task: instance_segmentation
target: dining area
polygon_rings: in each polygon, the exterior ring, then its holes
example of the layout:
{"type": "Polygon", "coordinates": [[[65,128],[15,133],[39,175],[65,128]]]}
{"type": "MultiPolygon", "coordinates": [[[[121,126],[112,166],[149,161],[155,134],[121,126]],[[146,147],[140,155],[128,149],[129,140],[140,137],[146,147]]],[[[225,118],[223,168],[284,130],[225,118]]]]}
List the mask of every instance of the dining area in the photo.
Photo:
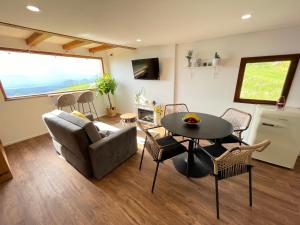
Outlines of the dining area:
{"type": "Polygon", "coordinates": [[[160,164],[167,160],[171,161],[176,171],[187,178],[187,182],[192,179],[199,179],[211,175],[214,181],[216,212],[216,217],[220,219],[219,194],[219,182],[225,179],[244,174],[248,174],[249,206],[252,207],[252,170],[253,166],[251,160],[252,153],[256,151],[260,152],[267,148],[271,142],[267,139],[253,145],[248,145],[244,140],[244,132],[249,128],[252,118],[250,114],[234,108],[227,108],[223,114],[219,116],[198,112],[190,112],[188,106],[183,103],[178,104],[169,104],[165,105],[162,118],[159,125],[149,127],[137,120],[137,126],[145,135],[145,140],[142,152],[139,166],[139,170],[142,170],[145,151],[150,154],[155,164],[156,164],[151,188],[151,192],[154,193],[157,181],[160,164]],[[151,131],[158,128],[164,130],[164,134],[159,136],[153,134],[151,131]]]}

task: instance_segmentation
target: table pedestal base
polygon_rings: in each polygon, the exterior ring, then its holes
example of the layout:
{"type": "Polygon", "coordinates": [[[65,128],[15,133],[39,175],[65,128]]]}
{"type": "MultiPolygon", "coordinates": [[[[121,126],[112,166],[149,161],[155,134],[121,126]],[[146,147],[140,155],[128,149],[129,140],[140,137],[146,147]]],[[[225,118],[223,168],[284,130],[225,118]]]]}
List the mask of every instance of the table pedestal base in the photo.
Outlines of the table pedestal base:
{"type": "MultiPolygon", "coordinates": [[[[191,164],[191,169],[190,167],[189,172],[190,170],[189,177],[198,178],[203,177],[208,175],[210,171],[207,163],[204,159],[198,158],[194,153],[194,159],[192,163],[191,164]]],[[[188,153],[184,153],[177,156],[172,159],[174,165],[177,171],[186,176],[188,175],[187,173],[188,163],[188,153]]]]}

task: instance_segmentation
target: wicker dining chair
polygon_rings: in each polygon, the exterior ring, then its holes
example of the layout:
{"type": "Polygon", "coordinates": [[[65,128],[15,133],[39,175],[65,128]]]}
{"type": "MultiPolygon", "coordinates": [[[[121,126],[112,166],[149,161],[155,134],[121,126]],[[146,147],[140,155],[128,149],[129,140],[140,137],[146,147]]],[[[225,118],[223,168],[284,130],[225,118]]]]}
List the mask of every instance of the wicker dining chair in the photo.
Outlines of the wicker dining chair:
{"type": "Polygon", "coordinates": [[[56,103],[57,109],[63,110],[64,107],[70,107],[70,108],[71,111],[75,110],[75,102],[76,104],[75,96],[72,94],[62,94],[64,95],[60,95],[57,99],[56,103]]]}
{"type": "Polygon", "coordinates": [[[199,147],[199,152],[203,155],[199,157],[207,157],[208,167],[210,168],[210,172],[215,178],[216,205],[217,218],[219,219],[219,200],[218,181],[224,179],[235,176],[245,173],[249,172],[249,204],[252,208],[252,176],[251,171],[253,166],[251,162],[252,154],[255,151],[261,152],[271,144],[270,140],[266,140],[257,144],[249,146],[242,146],[234,147],[230,149],[226,149],[220,144],[211,145],[204,147],[199,147]]]}
{"type": "Polygon", "coordinates": [[[190,141],[191,140],[184,140],[179,142],[175,140],[172,136],[166,136],[162,138],[156,139],[150,134],[149,130],[154,128],[145,129],[143,125],[138,121],[137,122],[137,126],[144,132],[146,136],[145,141],[142,152],[141,161],[140,160],[139,170],[141,170],[144,155],[145,149],[146,149],[151,156],[152,156],[153,160],[156,164],[156,168],[153,181],[152,186],[151,192],[153,193],[159,166],[159,164],[166,160],[176,156],[183,153],[187,151],[187,149],[182,143],[190,141]]]}
{"type": "Polygon", "coordinates": [[[226,137],[221,140],[221,143],[239,143],[241,146],[243,138],[242,137],[242,133],[248,129],[252,118],[251,114],[248,113],[234,108],[228,108],[220,117],[226,120],[232,124],[234,130],[233,134],[230,135],[226,137]]]}
{"type": "Polygon", "coordinates": [[[82,93],[81,93],[78,98],[77,101],[78,106],[78,110],[84,114],[89,114],[93,115],[94,114],[96,118],[97,121],[99,118],[98,114],[93,101],[94,101],[94,93],[91,91],[87,91],[82,93]],[[85,109],[84,107],[85,103],[88,107],[88,109],[85,109]]]}
{"type": "MultiPolygon", "coordinates": [[[[189,110],[186,104],[182,103],[178,103],[176,104],[169,104],[165,105],[164,109],[164,113],[163,116],[165,116],[172,113],[181,112],[189,112],[189,110]]],[[[165,129],[165,136],[170,134],[170,132],[167,132],[165,129]]],[[[177,136],[179,135],[173,134],[171,135],[176,136],[177,136]]]]}
{"type": "Polygon", "coordinates": [[[179,112],[189,112],[189,110],[186,104],[182,103],[177,103],[179,104],[169,104],[165,105],[164,110],[164,116],[172,113],[179,112]]]}

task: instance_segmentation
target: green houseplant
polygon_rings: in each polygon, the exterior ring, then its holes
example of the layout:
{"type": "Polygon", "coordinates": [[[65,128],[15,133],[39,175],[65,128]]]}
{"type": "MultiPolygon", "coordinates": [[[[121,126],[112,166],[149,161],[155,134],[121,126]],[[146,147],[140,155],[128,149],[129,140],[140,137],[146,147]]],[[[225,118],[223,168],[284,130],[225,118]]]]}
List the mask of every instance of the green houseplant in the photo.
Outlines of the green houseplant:
{"type": "Polygon", "coordinates": [[[98,94],[103,95],[107,95],[109,104],[109,108],[106,108],[108,116],[114,116],[117,114],[116,107],[115,108],[112,104],[111,97],[110,95],[114,95],[115,91],[117,87],[117,83],[110,73],[104,73],[102,77],[97,79],[95,83],[96,83],[96,89],[98,94]]]}

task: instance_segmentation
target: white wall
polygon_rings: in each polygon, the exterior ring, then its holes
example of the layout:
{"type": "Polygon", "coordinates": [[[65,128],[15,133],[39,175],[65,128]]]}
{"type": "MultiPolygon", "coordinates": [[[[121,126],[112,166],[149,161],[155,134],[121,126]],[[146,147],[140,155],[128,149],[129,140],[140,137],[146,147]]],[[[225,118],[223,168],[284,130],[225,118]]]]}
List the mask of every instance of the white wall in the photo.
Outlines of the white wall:
{"type": "MultiPolygon", "coordinates": [[[[45,113],[55,109],[54,103],[54,99],[50,97],[38,97],[34,98],[10,101],[6,101],[5,102],[1,92],[0,95],[0,138],[5,146],[6,145],[10,144],[26,139],[46,133],[47,131],[42,121],[41,116],[45,113]]],[[[0,37],[0,47],[27,49],[27,47],[24,40],[16,39],[5,37],[0,37]]],[[[56,52],[63,53],[61,46],[53,44],[46,43],[42,43],[36,47],[31,49],[38,50],[56,52]]],[[[103,114],[104,112],[104,103],[102,97],[97,97],[95,103],[98,113],[103,114]]],[[[69,51],[70,54],[89,55],[87,50],[77,50],[69,51]]],[[[97,54],[97,56],[102,56],[104,60],[104,67],[106,67],[106,56],[104,55],[97,54]]]]}
{"type": "MultiPolygon", "coordinates": [[[[219,115],[227,108],[233,106],[251,112],[255,111],[255,105],[251,104],[238,103],[234,103],[233,100],[240,62],[241,57],[262,56],[284,54],[300,53],[300,47],[299,43],[300,37],[300,27],[293,28],[239,35],[222,38],[196,42],[194,43],[181,44],[177,46],[176,58],[177,60],[176,69],[175,102],[186,102],[194,111],[199,111],[219,115]],[[215,50],[219,53],[224,60],[224,65],[218,68],[214,76],[214,68],[198,68],[192,70],[185,68],[186,60],[184,56],[191,48],[201,58],[205,59],[213,57],[215,50]]],[[[300,69],[298,68],[296,72],[286,105],[300,107],[300,69]]]]}
{"type": "MultiPolygon", "coordinates": [[[[150,99],[154,99],[161,103],[183,102],[187,104],[191,111],[195,111],[219,115],[229,107],[235,107],[253,114],[257,105],[240,103],[234,103],[233,100],[240,61],[241,57],[260,56],[284,54],[300,53],[300,27],[290,28],[263,32],[251,33],[191,43],[180,44],[173,46],[160,46],[141,48],[135,52],[125,51],[117,52],[113,50],[113,56],[109,57],[110,67],[112,73],[120,84],[116,97],[118,106],[121,112],[130,111],[134,110],[133,100],[135,92],[142,87],[146,89],[146,94],[150,99]],[[131,63],[132,59],[149,57],[159,57],[161,62],[162,76],[162,81],[150,81],[134,80],[131,63]],[[186,54],[188,50],[193,50],[196,55],[203,59],[212,58],[217,50],[223,59],[224,65],[216,69],[216,71],[212,68],[198,68],[192,70],[185,68],[186,62],[186,54]],[[173,68],[175,63],[175,71],[173,68]]],[[[300,107],[300,69],[297,69],[287,102],[288,106],[300,107]]]]}
{"type": "Polygon", "coordinates": [[[116,105],[121,113],[134,111],[134,97],[136,92],[143,88],[144,88],[147,99],[151,101],[154,100],[160,104],[174,102],[174,89],[175,49],[175,45],[168,45],[170,46],[147,47],[138,49],[134,51],[126,50],[121,50],[113,51],[113,55],[109,57],[109,63],[110,71],[118,82],[118,88],[115,97],[116,105]],[[160,64],[160,80],[135,80],[133,74],[131,60],[136,59],[151,58],[154,57],[158,57],[160,64]]]}

